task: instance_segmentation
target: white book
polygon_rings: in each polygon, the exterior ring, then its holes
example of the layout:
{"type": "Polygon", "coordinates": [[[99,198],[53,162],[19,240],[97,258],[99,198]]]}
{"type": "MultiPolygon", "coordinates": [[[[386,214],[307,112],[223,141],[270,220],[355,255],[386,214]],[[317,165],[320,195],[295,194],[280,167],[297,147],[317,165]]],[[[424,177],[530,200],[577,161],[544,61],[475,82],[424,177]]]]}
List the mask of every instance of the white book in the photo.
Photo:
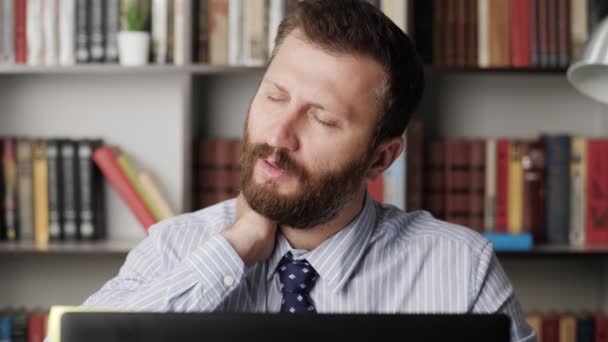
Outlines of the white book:
{"type": "Polygon", "coordinates": [[[75,26],[76,4],[75,0],[60,0],[59,5],[59,63],[64,66],[73,65],[75,64],[75,26]]]}
{"type": "Polygon", "coordinates": [[[383,201],[384,203],[393,205],[401,210],[405,210],[405,154],[403,151],[400,155],[383,174],[383,201]]]}
{"type": "Polygon", "coordinates": [[[42,65],[44,61],[44,48],[43,19],[43,7],[42,0],[29,0],[27,3],[26,33],[27,45],[27,64],[33,66],[42,65]]]}
{"type": "Polygon", "coordinates": [[[381,11],[388,17],[400,28],[406,33],[410,34],[409,15],[409,0],[382,0],[380,7],[381,11]]]}
{"type": "Polygon", "coordinates": [[[0,49],[0,63],[14,63],[15,49],[14,37],[15,33],[14,26],[14,11],[13,0],[0,0],[0,49]]]}
{"type": "Polygon", "coordinates": [[[285,7],[285,2],[282,0],[270,0],[269,4],[268,13],[268,25],[267,48],[268,46],[267,55],[271,56],[274,47],[276,35],[277,35],[279,26],[285,15],[286,8],[285,7]]]}
{"type": "Polygon", "coordinates": [[[244,7],[243,0],[229,0],[228,27],[228,61],[230,65],[238,65],[243,64],[243,53],[242,49],[243,45],[243,34],[244,24],[243,26],[244,7]]]}
{"type": "Polygon", "coordinates": [[[192,48],[191,43],[192,35],[191,20],[192,0],[175,0],[175,9],[174,13],[175,17],[174,24],[174,61],[176,65],[186,65],[191,63],[192,48]]]}
{"type": "Polygon", "coordinates": [[[486,68],[490,66],[490,40],[490,13],[489,0],[478,0],[478,63],[480,68],[486,68]]]}
{"type": "Polygon", "coordinates": [[[570,3],[571,8],[570,9],[571,20],[570,31],[572,46],[572,57],[575,61],[580,58],[585,44],[589,37],[588,26],[589,26],[588,19],[588,6],[587,1],[579,0],[571,0],[570,3]]]}
{"type": "Polygon", "coordinates": [[[152,44],[154,55],[154,61],[158,64],[166,64],[168,55],[168,8],[169,4],[168,0],[153,0],[152,5],[152,44]]]}
{"type": "Polygon", "coordinates": [[[586,180],[587,171],[586,160],[586,139],[582,137],[577,136],[571,139],[570,183],[570,224],[569,241],[571,245],[578,246],[584,246],[586,242],[586,234],[585,230],[586,226],[585,220],[587,207],[586,200],[587,193],[586,188],[586,180]]]}
{"type": "Polygon", "coordinates": [[[496,141],[495,139],[488,139],[486,142],[486,162],[485,183],[484,224],[484,228],[486,232],[492,232],[495,230],[496,186],[496,165],[497,161],[496,141]]]}
{"type": "Polygon", "coordinates": [[[245,9],[243,49],[244,61],[246,65],[253,66],[260,66],[264,64],[266,60],[266,53],[267,49],[265,43],[267,35],[265,31],[265,7],[266,9],[265,0],[247,0],[246,3],[245,9]]]}
{"type": "Polygon", "coordinates": [[[59,34],[58,33],[58,15],[59,5],[58,0],[43,0],[43,19],[44,41],[44,53],[45,51],[44,65],[58,65],[59,34]]]}

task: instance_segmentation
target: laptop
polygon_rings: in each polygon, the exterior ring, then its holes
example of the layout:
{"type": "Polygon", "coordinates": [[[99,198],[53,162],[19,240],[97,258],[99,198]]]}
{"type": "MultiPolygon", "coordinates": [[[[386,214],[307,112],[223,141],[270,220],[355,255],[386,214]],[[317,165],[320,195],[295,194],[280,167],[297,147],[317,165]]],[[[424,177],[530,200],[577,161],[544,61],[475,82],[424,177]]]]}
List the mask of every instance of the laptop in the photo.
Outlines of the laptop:
{"type": "Polygon", "coordinates": [[[195,341],[215,342],[224,341],[300,341],[313,342],[359,340],[372,342],[387,341],[421,341],[430,342],[461,341],[506,342],[510,340],[510,319],[504,315],[473,315],[375,314],[299,314],[293,315],[279,314],[232,313],[135,313],[69,312],[62,315],[60,325],[60,342],[92,342],[129,341],[133,342],[178,341],[184,342],[195,341]]]}

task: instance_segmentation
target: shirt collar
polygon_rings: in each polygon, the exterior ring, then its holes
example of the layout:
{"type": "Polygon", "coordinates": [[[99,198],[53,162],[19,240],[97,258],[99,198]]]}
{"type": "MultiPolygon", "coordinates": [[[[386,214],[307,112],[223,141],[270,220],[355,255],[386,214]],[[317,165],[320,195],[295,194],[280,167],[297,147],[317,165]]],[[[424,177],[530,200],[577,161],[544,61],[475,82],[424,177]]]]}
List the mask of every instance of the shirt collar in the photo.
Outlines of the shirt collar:
{"type": "Polygon", "coordinates": [[[281,233],[277,234],[277,239],[272,256],[268,259],[267,280],[271,280],[282,257],[289,251],[294,255],[294,259],[306,259],[316,271],[322,279],[326,280],[336,291],[340,291],[350,277],[363,255],[371,237],[375,223],[376,215],[374,201],[369,194],[366,194],[363,208],[357,217],[346,226],[313,250],[307,253],[294,249],[281,233]]]}

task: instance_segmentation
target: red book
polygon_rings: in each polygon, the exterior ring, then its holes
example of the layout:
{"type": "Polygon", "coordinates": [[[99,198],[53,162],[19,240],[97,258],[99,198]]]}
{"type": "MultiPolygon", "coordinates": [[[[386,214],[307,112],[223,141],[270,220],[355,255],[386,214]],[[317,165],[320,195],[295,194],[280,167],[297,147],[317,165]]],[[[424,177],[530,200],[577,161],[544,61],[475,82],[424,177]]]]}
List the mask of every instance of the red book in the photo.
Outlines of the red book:
{"type": "Polygon", "coordinates": [[[527,68],[531,66],[530,59],[530,0],[512,0],[511,4],[512,16],[512,63],[514,67],[527,68]]]}
{"type": "Polygon", "coordinates": [[[383,202],[383,175],[379,175],[373,182],[368,183],[368,191],[373,199],[381,203],[383,202]]]}
{"type": "Polygon", "coordinates": [[[587,206],[586,211],[587,243],[594,244],[608,243],[608,139],[589,139],[587,143],[587,182],[586,186],[587,206]]]}
{"type": "Polygon", "coordinates": [[[470,179],[470,145],[468,140],[446,140],[445,165],[445,220],[449,222],[465,226],[469,225],[470,208],[469,203],[469,189],[471,188],[470,179]]]}
{"type": "Polygon", "coordinates": [[[424,194],[423,198],[424,204],[424,208],[432,213],[434,217],[441,219],[445,219],[445,173],[445,158],[446,142],[442,139],[434,139],[429,141],[425,148],[426,150],[425,156],[429,157],[425,159],[424,190],[424,194]]]}
{"type": "Polygon", "coordinates": [[[608,317],[603,314],[599,314],[601,315],[596,316],[595,325],[595,342],[608,342],[608,317]]]}
{"type": "Polygon", "coordinates": [[[558,316],[546,316],[542,318],[542,325],[541,329],[542,333],[542,342],[560,342],[559,335],[559,320],[560,320],[558,316]]]}
{"type": "Polygon", "coordinates": [[[27,319],[27,342],[43,342],[46,334],[45,329],[45,316],[41,314],[30,314],[27,319]]]}
{"type": "Polygon", "coordinates": [[[116,159],[116,151],[111,147],[106,145],[97,149],[93,155],[93,159],[105,177],[127,205],[131,211],[142,225],[147,234],[149,227],[157,222],[155,218],[138,194],[126,175],[123,172],[116,159]]]}
{"type": "Polygon", "coordinates": [[[26,33],[27,23],[26,24],[27,16],[26,12],[27,4],[27,0],[14,0],[14,16],[15,38],[14,42],[15,46],[15,63],[25,64],[27,61],[27,37],[26,33]]]}
{"type": "Polygon", "coordinates": [[[479,232],[484,232],[485,202],[485,192],[486,148],[486,142],[483,140],[472,140],[470,143],[470,177],[469,200],[469,227],[479,232]]]}
{"type": "Polygon", "coordinates": [[[496,218],[495,228],[496,232],[500,232],[507,233],[508,202],[508,191],[509,169],[509,159],[510,141],[506,139],[501,139],[497,141],[496,187],[496,218]]]}
{"type": "Polygon", "coordinates": [[[545,197],[546,187],[545,166],[546,154],[543,140],[537,140],[526,143],[523,160],[524,178],[523,188],[524,192],[523,198],[524,202],[523,209],[523,230],[532,233],[535,242],[545,241],[545,227],[546,223],[545,214],[546,201],[545,197]]]}

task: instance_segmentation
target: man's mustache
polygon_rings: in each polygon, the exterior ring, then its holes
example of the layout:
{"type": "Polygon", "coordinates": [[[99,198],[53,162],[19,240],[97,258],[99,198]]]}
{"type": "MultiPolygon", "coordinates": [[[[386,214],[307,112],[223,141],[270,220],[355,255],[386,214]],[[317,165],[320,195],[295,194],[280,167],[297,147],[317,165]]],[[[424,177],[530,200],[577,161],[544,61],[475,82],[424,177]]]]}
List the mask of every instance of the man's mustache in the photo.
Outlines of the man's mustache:
{"type": "Polygon", "coordinates": [[[287,150],[283,148],[275,148],[265,143],[259,144],[252,145],[248,154],[249,154],[252,162],[258,159],[266,159],[274,154],[275,156],[273,163],[277,167],[302,179],[308,178],[308,174],[305,169],[291,158],[288,154],[287,150]]]}

